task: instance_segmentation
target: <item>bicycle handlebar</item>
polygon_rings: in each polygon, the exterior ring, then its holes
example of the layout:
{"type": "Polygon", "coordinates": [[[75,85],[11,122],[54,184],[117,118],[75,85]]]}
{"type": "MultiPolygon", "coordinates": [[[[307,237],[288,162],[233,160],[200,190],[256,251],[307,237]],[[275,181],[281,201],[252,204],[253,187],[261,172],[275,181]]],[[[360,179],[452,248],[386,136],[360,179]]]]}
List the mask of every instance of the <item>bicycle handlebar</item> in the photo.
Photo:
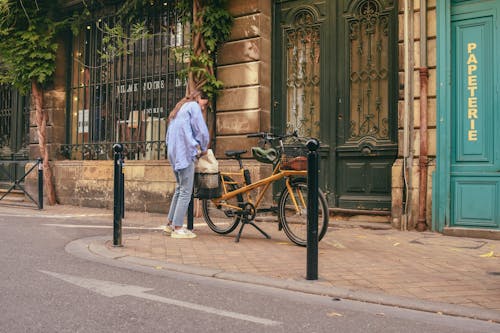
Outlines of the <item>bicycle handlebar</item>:
{"type": "Polygon", "coordinates": [[[261,138],[265,138],[265,137],[267,133],[263,132],[261,132],[259,133],[248,134],[247,136],[248,138],[252,138],[256,137],[261,138]]]}
{"type": "Polygon", "coordinates": [[[298,137],[298,135],[297,131],[292,132],[294,133],[283,135],[276,135],[272,133],[264,132],[255,133],[249,134],[246,136],[249,138],[261,138],[269,141],[272,140],[279,139],[281,140],[285,138],[294,137],[298,137]]]}

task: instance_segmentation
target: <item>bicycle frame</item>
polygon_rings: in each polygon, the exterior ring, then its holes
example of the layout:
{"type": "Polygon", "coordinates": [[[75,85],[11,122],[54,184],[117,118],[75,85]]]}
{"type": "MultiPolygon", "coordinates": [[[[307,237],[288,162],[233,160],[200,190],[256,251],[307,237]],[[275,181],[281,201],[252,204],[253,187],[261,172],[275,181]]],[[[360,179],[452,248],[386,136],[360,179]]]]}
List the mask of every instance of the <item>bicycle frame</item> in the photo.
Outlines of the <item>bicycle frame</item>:
{"type": "MultiPolygon", "coordinates": [[[[240,194],[247,194],[248,201],[253,204],[252,199],[249,192],[254,189],[261,187],[264,187],[257,197],[254,206],[257,210],[265,194],[272,183],[281,179],[286,178],[285,185],[288,189],[289,193],[293,193],[288,177],[293,176],[298,176],[307,177],[307,170],[286,170],[280,169],[280,162],[275,167],[271,176],[261,179],[258,181],[247,185],[244,181],[240,183],[236,181],[232,182],[228,182],[224,180],[224,176],[236,176],[244,178],[244,168],[242,168],[237,172],[221,172],[221,179],[224,193],[221,197],[211,200],[217,205],[229,207],[240,211],[243,208],[220,202],[235,197],[240,194]],[[237,185],[244,184],[246,185],[232,191],[227,191],[226,185],[231,183],[237,185]]],[[[295,197],[291,196],[293,202],[296,210],[300,210],[297,204],[295,197]]],[[[305,207],[306,203],[304,198],[300,196],[301,204],[305,207]]]]}

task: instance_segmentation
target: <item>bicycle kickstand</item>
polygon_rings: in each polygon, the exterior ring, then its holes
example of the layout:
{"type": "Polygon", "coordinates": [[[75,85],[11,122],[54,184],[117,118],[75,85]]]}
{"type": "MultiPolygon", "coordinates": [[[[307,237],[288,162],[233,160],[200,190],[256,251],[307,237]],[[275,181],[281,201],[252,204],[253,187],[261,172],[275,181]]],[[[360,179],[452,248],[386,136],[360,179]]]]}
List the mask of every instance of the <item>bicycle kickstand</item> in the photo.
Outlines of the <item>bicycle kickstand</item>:
{"type": "Polygon", "coordinates": [[[247,223],[248,224],[252,225],[255,228],[268,239],[272,238],[264,231],[259,227],[252,221],[251,221],[246,218],[244,218],[243,217],[241,226],[235,240],[235,242],[239,242],[243,229],[247,223]]]}

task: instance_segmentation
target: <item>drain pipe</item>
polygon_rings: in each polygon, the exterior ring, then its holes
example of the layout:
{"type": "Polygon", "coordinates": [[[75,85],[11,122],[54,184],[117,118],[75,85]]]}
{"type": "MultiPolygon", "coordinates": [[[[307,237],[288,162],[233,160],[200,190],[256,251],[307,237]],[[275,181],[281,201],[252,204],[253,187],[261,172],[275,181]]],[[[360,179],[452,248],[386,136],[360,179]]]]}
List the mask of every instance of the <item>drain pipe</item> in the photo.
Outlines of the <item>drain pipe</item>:
{"type": "Polygon", "coordinates": [[[428,80],[429,74],[427,64],[427,31],[426,26],[427,22],[427,7],[426,0],[420,0],[420,67],[419,71],[420,75],[420,143],[419,166],[419,175],[420,179],[419,190],[419,206],[418,219],[416,229],[419,231],[423,231],[427,230],[426,215],[428,163],[428,141],[427,124],[428,102],[428,80]]]}
{"type": "Polygon", "coordinates": [[[405,196],[401,226],[401,230],[408,230],[408,221],[411,220],[412,186],[413,155],[411,147],[413,116],[413,81],[414,59],[413,46],[414,42],[413,37],[413,0],[404,0],[404,88],[404,99],[403,122],[403,174],[405,190],[405,196]]]}

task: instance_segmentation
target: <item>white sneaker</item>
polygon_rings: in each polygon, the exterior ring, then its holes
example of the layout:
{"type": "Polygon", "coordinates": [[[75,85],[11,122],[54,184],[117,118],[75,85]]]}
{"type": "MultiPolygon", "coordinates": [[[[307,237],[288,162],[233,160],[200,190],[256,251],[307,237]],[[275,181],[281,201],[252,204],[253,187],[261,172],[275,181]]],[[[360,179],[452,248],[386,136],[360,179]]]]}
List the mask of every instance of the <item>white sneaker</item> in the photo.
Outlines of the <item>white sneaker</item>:
{"type": "Polygon", "coordinates": [[[197,236],[194,233],[186,229],[182,228],[181,229],[177,229],[172,231],[171,233],[171,237],[173,238],[177,238],[181,239],[182,238],[186,239],[190,238],[194,238],[197,236]]]}
{"type": "Polygon", "coordinates": [[[165,234],[169,235],[173,232],[174,228],[171,223],[166,225],[162,225],[162,230],[165,234]]]}

